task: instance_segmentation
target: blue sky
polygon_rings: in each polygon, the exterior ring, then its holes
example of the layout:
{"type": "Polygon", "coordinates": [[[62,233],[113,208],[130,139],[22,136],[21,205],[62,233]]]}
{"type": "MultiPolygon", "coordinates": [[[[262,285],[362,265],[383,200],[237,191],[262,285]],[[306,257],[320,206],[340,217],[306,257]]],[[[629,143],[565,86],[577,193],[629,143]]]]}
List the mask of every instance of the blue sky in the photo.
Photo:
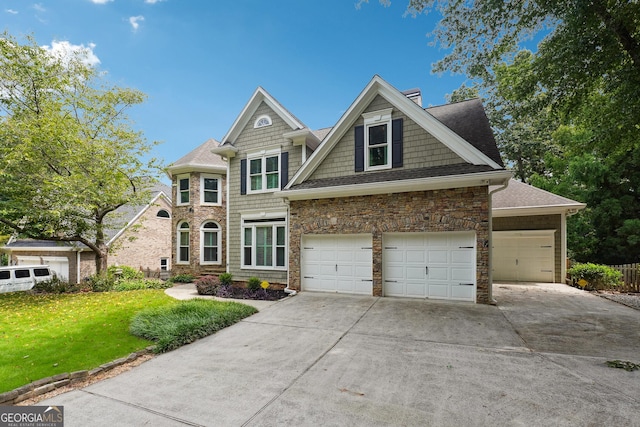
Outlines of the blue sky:
{"type": "Polygon", "coordinates": [[[0,28],[17,37],[32,33],[39,44],[52,46],[62,42],[89,47],[112,83],[141,90],[149,96],[147,102],[129,111],[137,129],[143,131],[148,140],[162,142],[153,153],[167,164],[178,159],[209,138],[221,140],[258,85],[266,90],[309,127],[317,129],[333,125],[373,76],[378,74],[399,90],[421,87],[424,106],[443,104],[446,96],[465,81],[464,76],[435,75],[430,72],[432,64],[446,53],[430,45],[427,35],[434,27],[437,18],[430,16],[403,16],[408,0],[394,0],[390,7],[383,7],[375,0],[356,9],[356,0],[63,0],[0,0],[0,28]]]}

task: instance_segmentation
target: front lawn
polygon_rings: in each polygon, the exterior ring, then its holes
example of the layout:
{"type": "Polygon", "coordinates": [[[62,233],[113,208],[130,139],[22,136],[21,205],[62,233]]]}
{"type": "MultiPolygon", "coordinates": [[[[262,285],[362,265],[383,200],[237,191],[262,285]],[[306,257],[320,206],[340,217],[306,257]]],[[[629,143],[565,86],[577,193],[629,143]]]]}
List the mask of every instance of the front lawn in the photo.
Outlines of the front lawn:
{"type": "Polygon", "coordinates": [[[39,379],[62,373],[91,369],[149,346],[153,342],[133,336],[129,331],[131,320],[135,314],[144,309],[179,303],[160,290],[143,290],[141,291],[97,293],[59,294],[34,294],[23,292],[0,294],[0,394],[39,379]]]}

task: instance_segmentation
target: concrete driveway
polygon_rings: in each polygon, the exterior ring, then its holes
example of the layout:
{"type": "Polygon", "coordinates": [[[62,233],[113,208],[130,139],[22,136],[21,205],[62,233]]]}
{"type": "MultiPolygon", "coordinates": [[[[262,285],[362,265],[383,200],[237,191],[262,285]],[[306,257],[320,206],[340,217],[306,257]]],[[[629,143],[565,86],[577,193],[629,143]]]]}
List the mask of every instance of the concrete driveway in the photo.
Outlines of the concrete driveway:
{"type": "Polygon", "coordinates": [[[640,371],[631,372],[605,367],[605,360],[622,359],[640,363],[640,311],[561,285],[504,285],[493,285],[499,306],[490,306],[415,300],[304,293],[263,308],[261,312],[216,334],[175,351],[157,357],[122,375],[39,403],[65,406],[65,426],[155,425],[258,426],[430,425],[441,426],[480,425],[627,425],[640,425],[640,371]]]}

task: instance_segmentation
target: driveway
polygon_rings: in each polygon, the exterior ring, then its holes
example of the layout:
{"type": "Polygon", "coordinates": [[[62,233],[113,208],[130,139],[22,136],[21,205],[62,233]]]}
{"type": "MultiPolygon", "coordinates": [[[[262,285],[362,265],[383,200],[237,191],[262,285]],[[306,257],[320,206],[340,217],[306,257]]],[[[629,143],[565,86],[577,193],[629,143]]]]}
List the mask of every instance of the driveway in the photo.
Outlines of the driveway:
{"type": "Polygon", "coordinates": [[[402,299],[304,293],[263,308],[261,312],[207,338],[151,360],[119,376],[39,403],[43,405],[65,405],[65,426],[155,425],[260,426],[428,425],[445,426],[474,425],[640,425],[640,371],[631,372],[605,367],[605,360],[622,359],[640,363],[640,311],[561,285],[503,285],[493,285],[498,306],[402,299]]]}

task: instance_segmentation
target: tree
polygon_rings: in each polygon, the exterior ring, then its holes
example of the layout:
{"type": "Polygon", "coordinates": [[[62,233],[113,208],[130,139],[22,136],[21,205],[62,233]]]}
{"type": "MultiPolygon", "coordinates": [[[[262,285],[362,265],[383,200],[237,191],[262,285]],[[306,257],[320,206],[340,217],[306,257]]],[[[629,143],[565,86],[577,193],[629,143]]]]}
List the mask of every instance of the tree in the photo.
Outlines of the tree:
{"type": "Polygon", "coordinates": [[[26,37],[26,43],[22,44],[5,32],[0,39],[0,228],[30,238],[67,242],[80,242],[93,250],[96,256],[96,271],[106,271],[108,254],[106,230],[124,225],[116,210],[126,204],[138,204],[149,197],[148,191],[159,171],[156,160],[142,161],[152,147],[139,132],[132,129],[125,110],[144,101],[145,95],[136,90],[107,85],[103,80],[104,74],[88,63],[88,50],[69,50],[59,55],[37,45],[33,37],[26,37]]]}

